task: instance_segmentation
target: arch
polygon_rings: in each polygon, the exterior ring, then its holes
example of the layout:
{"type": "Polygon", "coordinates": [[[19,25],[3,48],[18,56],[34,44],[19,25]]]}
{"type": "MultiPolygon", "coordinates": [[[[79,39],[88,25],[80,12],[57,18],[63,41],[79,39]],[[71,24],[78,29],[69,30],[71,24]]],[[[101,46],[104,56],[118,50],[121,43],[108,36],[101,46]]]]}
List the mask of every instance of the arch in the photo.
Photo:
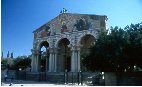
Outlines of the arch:
{"type": "Polygon", "coordinates": [[[87,34],[85,35],[81,38],[80,39],[79,44],[83,45],[83,44],[91,43],[88,45],[92,45],[93,43],[93,41],[94,43],[96,38],[92,35],[91,34],[87,34]],[[87,42],[88,43],[86,43],[86,42],[87,42]]]}
{"type": "Polygon", "coordinates": [[[57,66],[57,71],[66,71],[64,70],[70,71],[71,67],[71,61],[70,48],[67,46],[71,43],[70,42],[67,38],[64,38],[60,39],[58,43],[58,49],[59,47],[58,52],[57,66]]]}
{"type": "MultiPolygon", "coordinates": [[[[90,53],[90,49],[89,49],[93,44],[94,46],[95,41],[95,37],[94,36],[90,34],[87,34],[81,38],[80,41],[81,46],[80,49],[80,57],[81,59],[85,57],[84,56],[88,55],[90,53]]],[[[83,66],[83,65],[81,61],[80,62],[81,66],[81,70],[83,70],[83,71],[87,69],[83,66]]]]}
{"type": "Polygon", "coordinates": [[[63,44],[60,44],[63,42],[64,44],[65,45],[69,45],[70,43],[70,42],[67,38],[63,38],[59,40],[58,43],[58,48],[60,45],[63,45],[63,44]]]}
{"type": "Polygon", "coordinates": [[[81,46],[81,55],[86,55],[90,53],[90,49],[89,48],[93,45],[95,44],[95,37],[94,36],[90,34],[87,34],[81,38],[79,43],[81,46]]]}
{"type": "Polygon", "coordinates": [[[68,35],[64,35],[66,34],[63,35],[58,37],[55,43],[55,47],[58,47],[58,43],[63,39],[65,38],[68,39],[69,42],[71,42],[71,37],[68,35]]]}
{"type": "Polygon", "coordinates": [[[49,43],[46,41],[44,41],[40,43],[40,47],[41,49],[44,45],[46,49],[48,46],[49,48],[49,43]]]}
{"type": "Polygon", "coordinates": [[[40,52],[40,50],[44,45],[45,48],[49,47],[49,45],[48,41],[43,41],[38,44],[38,48],[37,48],[40,52]]]}
{"type": "Polygon", "coordinates": [[[82,33],[79,37],[78,43],[80,46],[80,42],[81,40],[84,36],[89,35],[94,36],[92,37],[97,38],[97,32],[95,31],[87,31],[85,32],[86,31],[82,32],[82,33]]]}
{"type": "Polygon", "coordinates": [[[38,47],[39,53],[39,61],[38,59],[39,63],[39,71],[45,72],[46,71],[50,68],[48,67],[49,63],[49,50],[48,52],[49,43],[47,41],[43,41],[41,43],[40,42],[38,47]],[[43,48],[45,48],[45,52],[44,50],[42,51],[43,48]]]}

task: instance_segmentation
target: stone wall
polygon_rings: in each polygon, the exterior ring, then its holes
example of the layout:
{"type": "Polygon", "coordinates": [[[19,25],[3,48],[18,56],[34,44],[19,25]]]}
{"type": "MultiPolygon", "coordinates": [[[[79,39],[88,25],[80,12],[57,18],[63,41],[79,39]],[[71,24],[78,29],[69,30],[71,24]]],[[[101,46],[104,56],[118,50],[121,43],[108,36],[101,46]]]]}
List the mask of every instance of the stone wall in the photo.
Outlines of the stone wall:
{"type": "Polygon", "coordinates": [[[105,80],[105,86],[116,86],[117,84],[117,79],[115,78],[117,78],[115,73],[113,72],[105,72],[104,76],[105,80]]]}
{"type": "Polygon", "coordinates": [[[119,73],[117,76],[117,85],[124,86],[142,86],[142,72],[141,71],[139,72],[131,72],[119,73]]]}
{"type": "Polygon", "coordinates": [[[112,72],[105,72],[105,85],[108,86],[137,86],[142,85],[142,72],[120,72],[116,73],[112,72]]]}
{"type": "Polygon", "coordinates": [[[39,78],[39,73],[27,72],[26,75],[26,80],[37,81],[41,80],[39,78]]]}

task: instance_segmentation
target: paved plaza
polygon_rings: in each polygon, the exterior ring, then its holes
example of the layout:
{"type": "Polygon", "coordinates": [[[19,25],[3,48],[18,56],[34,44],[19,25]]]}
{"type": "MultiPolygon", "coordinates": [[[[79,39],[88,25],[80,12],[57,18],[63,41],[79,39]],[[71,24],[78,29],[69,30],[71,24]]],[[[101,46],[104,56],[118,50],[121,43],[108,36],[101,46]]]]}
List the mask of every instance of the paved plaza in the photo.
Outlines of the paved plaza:
{"type": "Polygon", "coordinates": [[[9,78],[6,82],[2,82],[1,85],[2,86],[72,86],[73,85],[74,86],[79,84],[71,84],[73,83],[66,84],[62,84],[54,83],[44,82],[32,81],[18,80],[13,80],[13,81],[10,79],[9,78]]]}
{"type": "Polygon", "coordinates": [[[9,78],[6,82],[2,82],[1,85],[2,86],[55,86],[57,85],[62,86],[66,86],[63,84],[56,84],[45,82],[29,81],[21,80],[15,80],[11,81],[9,78]]]}

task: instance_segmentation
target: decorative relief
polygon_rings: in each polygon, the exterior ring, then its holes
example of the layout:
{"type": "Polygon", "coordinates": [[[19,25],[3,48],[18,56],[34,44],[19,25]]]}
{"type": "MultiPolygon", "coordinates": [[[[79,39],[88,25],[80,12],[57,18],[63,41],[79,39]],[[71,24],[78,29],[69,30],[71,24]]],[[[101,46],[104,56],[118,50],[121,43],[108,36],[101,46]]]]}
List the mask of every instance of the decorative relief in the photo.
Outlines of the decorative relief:
{"type": "Polygon", "coordinates": [[[42,31],[36,32],[34,32],[34,39],[38,38],[42,38],[45,37],[50,36],[51,31],[49,26],[45,27],[47,28],[40,30],[42,31]]]}
{"type": "Polygon", "coordinates": [[[74,25],[78,31],[85,30],[89,29],[90,24],[86,19],[85,21],[82,19],[78,19],[80,20],[77,20],[75,25],[74,25]]]}
{"type": "Polygon", "coordinates": [[[101,19],[100,16],[94,15],[90,15],[76,14],[64,13],[62,14],[61,14],[57,17],[48,23],[47,23],[46,27],[47,26],[51,28],[49,30],[51,31],[47,31],[46,29],[42,29],[40,32],[36,33],[35,34],[34,36],[35,38],[40,37],[44,37],[48,36],[52,34],[53,35],[60,33],[67,32],[71,32],[76,29],[77,30],[79,31],[92,29],[99,28],[100,28],[100,24],[101,26],[105,26],[105,19],[103,20],[99,20],[101,19]]]}
{"type": "Polygon", "coordinates": [[[61,33],[65,32],[69,32],[68,31],[67,27],[64,23],[61,28],[61,33]]]}

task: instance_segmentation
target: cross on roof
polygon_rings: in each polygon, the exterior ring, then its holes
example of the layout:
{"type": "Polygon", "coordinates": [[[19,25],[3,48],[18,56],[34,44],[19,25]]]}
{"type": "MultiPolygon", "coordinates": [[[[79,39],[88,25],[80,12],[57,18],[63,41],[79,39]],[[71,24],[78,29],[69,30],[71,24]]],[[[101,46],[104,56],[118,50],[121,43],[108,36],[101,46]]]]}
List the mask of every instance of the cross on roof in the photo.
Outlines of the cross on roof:
{"type": "Polygon", "coordinates": [[[64,7],[63,10],[62,9],[60,13],[66,13],[67,11],[64,7]]]}

